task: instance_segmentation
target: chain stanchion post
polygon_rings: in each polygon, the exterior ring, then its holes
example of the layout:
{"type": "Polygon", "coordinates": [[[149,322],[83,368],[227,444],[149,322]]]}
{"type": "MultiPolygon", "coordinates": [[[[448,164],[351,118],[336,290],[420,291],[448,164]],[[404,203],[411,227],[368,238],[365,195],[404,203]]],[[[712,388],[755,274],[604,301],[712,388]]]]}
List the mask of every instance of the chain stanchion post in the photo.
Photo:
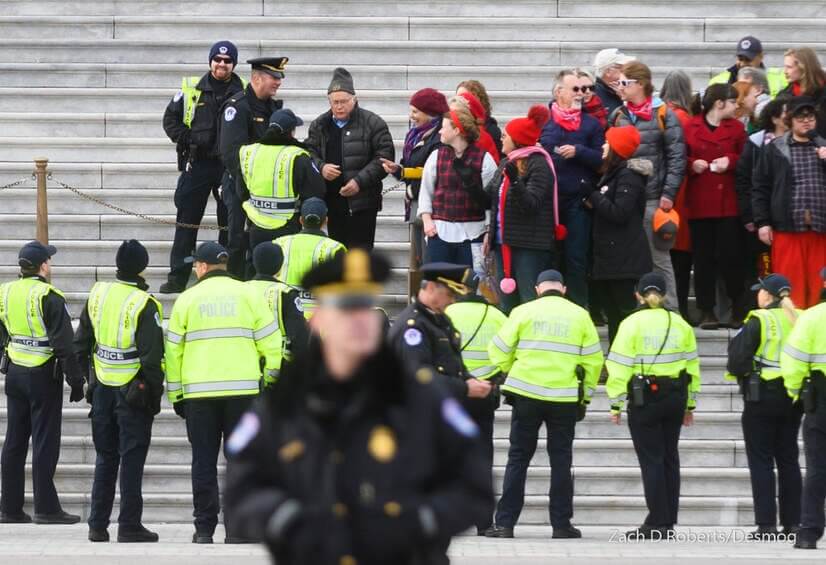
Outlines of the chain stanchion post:
{"type": "Polygon", "coordinates": [[[47,183],[47,175],[48,159],[44,158],[35,158],[35,170],[34,174],[36,179],[37,191],[36,239],[46,246],[49,242],[48,227],[47,183]]]}

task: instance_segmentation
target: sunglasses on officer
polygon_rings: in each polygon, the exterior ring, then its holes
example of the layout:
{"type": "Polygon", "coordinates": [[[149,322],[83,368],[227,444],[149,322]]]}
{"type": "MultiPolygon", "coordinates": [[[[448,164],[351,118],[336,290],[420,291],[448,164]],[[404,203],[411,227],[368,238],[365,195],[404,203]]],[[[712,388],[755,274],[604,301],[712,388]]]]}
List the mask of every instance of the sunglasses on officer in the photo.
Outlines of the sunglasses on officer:
{"type": "Polygon", "coordinates": [[[216,56],[212,58],[212,61],[216,63],[222,63],[228,65],[232,65],[233,63],[232,59],[228,57],[216,56]]]}

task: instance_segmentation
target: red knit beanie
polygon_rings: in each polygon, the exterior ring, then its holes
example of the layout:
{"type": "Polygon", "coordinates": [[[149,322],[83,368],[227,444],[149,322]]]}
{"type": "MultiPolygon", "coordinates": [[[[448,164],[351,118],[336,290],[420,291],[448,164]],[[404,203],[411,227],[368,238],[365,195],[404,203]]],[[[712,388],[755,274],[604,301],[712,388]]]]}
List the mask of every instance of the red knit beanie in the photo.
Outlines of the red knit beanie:
{"type": "Polygon", "coordinates": [[[477,123],[483,124],[487,120],[487,115],[484,107],[476,96],[469,92],[464,92],[458,95],[468,101],[469,108],[477,123]]]}
{"type": "Polygon", "coordinates": [[[449,111],[448,103],[444,94],[432,88],[425,88],[414,93],[410,100],[410,105],[427,115],[435,117],[443,115],[449,111]]]}
{"type": "Polygon", "coordinates": [[[535,105],[530,108],[527,117],[514,119],[509,122],[505,129],[515,143],[521,146],[534,146],[538,141],[543,127],[550,118],[550,110],[545,105],[535,105]]]}
{"type": "Polygon", "coordinates": [[[639,132],[636,127],[629,125],[620,127],[612,127],[607,130],[605,137],[612,151],[620,157],[624,159],[629,159],[636,151],[640,144],[641,140],[639,132]]]}

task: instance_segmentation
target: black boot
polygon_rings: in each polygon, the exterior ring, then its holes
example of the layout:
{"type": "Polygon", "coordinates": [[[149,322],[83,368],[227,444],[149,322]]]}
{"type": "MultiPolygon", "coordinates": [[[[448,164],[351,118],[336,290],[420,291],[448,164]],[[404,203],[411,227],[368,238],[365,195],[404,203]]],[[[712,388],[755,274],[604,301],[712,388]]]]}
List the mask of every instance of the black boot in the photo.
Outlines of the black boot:
{"type": "Polygon", "coordinates": [[[158,542],[159,538],[158,534],[147,529],[141,523],[136,526],[120,527],[119,526],[117,540],[120,543],[149,543],[158,542]]]}
{"type": "Polygon", "coordinates": [[[497,525],[493,525],[484,532],[485,537],[494,538],[514,538],[514,533],[513,528],[509,528],[503,527],[497,525]]]}
{"type": "Polygon", "coordinates": [[[0,523],[7,524],[18,524],[31,523],[32,519],[30,515],[22,511],[18,514],[0,513],[0,523]]]}
{"type": "Polygon", "coordinates": [[[110,542],[110,537],[107,529],[96,529],[89,527],[88,540],[91,542],[110,542]]]}
{"type": "Polygon", "coordinates": [[[34,524],[74,524],[80,522],[80,516],[71,514],[64,511],[51,514],[34,514],[34,524]]]}

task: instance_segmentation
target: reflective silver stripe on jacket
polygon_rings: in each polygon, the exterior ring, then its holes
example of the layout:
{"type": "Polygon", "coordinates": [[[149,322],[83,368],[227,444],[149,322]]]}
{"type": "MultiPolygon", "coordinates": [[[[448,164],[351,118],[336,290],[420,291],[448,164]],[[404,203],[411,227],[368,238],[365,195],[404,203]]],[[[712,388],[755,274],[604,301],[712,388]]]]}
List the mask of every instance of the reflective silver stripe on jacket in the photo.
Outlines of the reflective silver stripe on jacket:
{"type": "Polygon", "coordinates": [[[25,346],[31,348],[47,348],[51,349],[50,341],[48,338],[42,339],[32,337],[22,336],[10,336],[10,342],[19,345],[25,346]]]}
{"type": "Polygon", "coordinates": [[[487,360],[489,357],[487,352],[477,351],[472,351],[466,350],[461,352],[464,359],[475,360],[487,360]]]}
{"type": "Polygon", "coordinates": [[[264,327],[260,329],[253,332],[254,340],[261,340],[273,334],[279,330],[279,325],[277,321],[275,321],[264,327]]]}
{"type": "Polygon", "coordinates": [[[243,381],[221,381],[185,384],[183,387],[184,394],[193,394],[207,392],[242,391],[251,390],[257,390],[259,387],[259,380],[245,380],[243,381]]]}
{"type": "Polygon", "coordinates": [[[595,354],[602,351],[601,346],[599,342],[587,347],[583,347],[581,350],[581,355],[590,355],[595,354]]]}
{"type": "Polygon", "coordinates": [[[757,363],[765,367],[772,368],[780,369],[781,367],[779,361],[775,361],[761,356],[754,356],[753,360],[757,363]]]}
{"type": "Polygon", "coordinates": [[[810,362],[813,363],[826,363],[826,354],[814,354],[810,355],[810,362]]]}
{"type": "Polygon", "coordinates": [[[167,391],[170,392],[174,392],[178,391],[182,389],[182,385],[180,381],[173,382],[169,382],[168,380],[167,385],[167,391]]]}
{"type": "Polygon", "coordinates": [[[254,339],[254,334],[253,330],[245,328],[220,328],[216,329],[200,330],[185,333],[184,340],[187,342],[210,339],[225,338],[243,338],[254,339]]]}
{"type": "Polygon", "coordinates": [[[788,344],[784,346],[783,352],[795,359],[804,362],[808,363],[812,360],[812,356],[809,354],[803,352],[788,344]]]}
{"type": "Polygon", "coordinates": [[[498,335],[493,337],[492,342],[495,346],[505,353],[510,353],[513,349],[513,347],[510,347],[505,344],[498,335]]]}
{"type": "Polygon", "coordinates": [[[578,388],[550,388],[526,382],[515,377],[509,376],[503,385],[547,398],[577,398],[579,393],[578,388]]]}
{"type": "Polygon", "coordinates": [[[474,370],[470,371],[470,375],[473,377],[477,377],[484,376],[490,373],[498,370],[498,367],[491,365],[488,365],[481,367],[474,370]]]}
{"type": "Polygon", "coordinates": [[[686,359],[687,354],[680,352],[676,353],[655,355],[637,355],[634,362],[648,365],[649,364],[666,364],[681,361],[686,359]]]}
{"type": "Polygon", "coordinates": [[[582,349],[580,346],[535,340],[520,340],[517,345],[517,349],[524,350],[536,350],[549,351],[568,354],[581,355],[582,349]]]}
{"type": "Polygon", "coordinates": [[[619,353],[612,351],[610,351],[607,357],[608,360],[627,367],[633,367],[635,362],[634,358],[629,357],[619,353]]]}
{"type": "Polygon", "coordinates": [[[166,338],[170,343],[179,344],[183,342],[183,336],[179,334],[175,333],[170,330],[167,330],[167,334],[166,338]]]}

